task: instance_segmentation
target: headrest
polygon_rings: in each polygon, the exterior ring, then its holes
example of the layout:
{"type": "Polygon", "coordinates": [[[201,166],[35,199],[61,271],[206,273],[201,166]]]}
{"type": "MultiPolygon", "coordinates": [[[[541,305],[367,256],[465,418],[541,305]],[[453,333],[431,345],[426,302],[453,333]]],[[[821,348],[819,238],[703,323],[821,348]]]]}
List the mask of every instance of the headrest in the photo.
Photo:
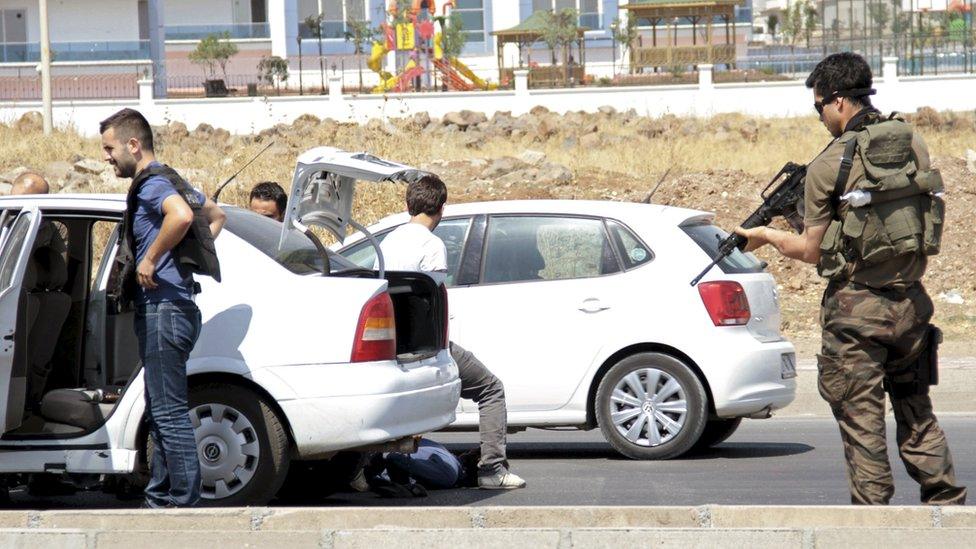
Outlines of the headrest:
{"type": "MultiPolygon", "coordinates": [[[[51,248],[46,246],[38,247],[33,253],[32,258],[28,266],[28,270],[32,265],[36,266],[36,281],[33,287],[39,290],[61,290],[67,282],[67,266],[62,255],[51,248]]],[[[33,286],[26,286],[29,288],[33,286]]]]}

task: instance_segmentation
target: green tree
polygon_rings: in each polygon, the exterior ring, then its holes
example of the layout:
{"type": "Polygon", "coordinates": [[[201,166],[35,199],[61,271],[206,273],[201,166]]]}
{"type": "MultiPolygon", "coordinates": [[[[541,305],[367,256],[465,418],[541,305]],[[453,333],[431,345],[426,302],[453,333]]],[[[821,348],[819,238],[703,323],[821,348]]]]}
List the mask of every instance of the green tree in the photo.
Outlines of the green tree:
{"type": "MultiPolygon", "coordinates": [[[[611,25],[611,34],[615,44],[620,44],[622,49],[621,53],[622,57],[630,51],[632,55],[632,47],[638,36],[637,22],[637,18],[630,15],[624,23],[619,18],[615,18],[611,25]]],[[[614,72],[616,75],[616,67],[615,62],[616,48],[613,53],[614,72]]]]}
{"type": "Polygon", "coordinates": [[[869,16],[873,24],[872,33],[879,42],[883,51],[884,47],[884,39],[885,31],[892,18],[889,10],[889,6],[885,4],[872,4],[868,5],[869,16]]]}
{"type": "Polygon", "coordinates": [[[804,13],[805,0],[794,0],[783,12],[783,18],[781,34],[783,35],[784,39],[788,40],[792,50],[803,31],[805,14],[804,13]]]}
{"type": "Polygon", "coordinates": [[[812,33],[816,28],[818,24],[818,11],[815,5],[811,2],[807,2],[804,11],[804,29],[806,41],[806,48],[810,47],[812,33]]]}
{"type": "Polygon", "coordinates": [[[324,18],[323,14],[320,13],[316,15],[311,15],[306,18],[304,23],[310,34],[317,39],[319,56],[320,82],[322,93],[326,90],[324,78],[323,35],[322,23],[324,18]]]}
{"type": "Polygon", "coordinates": [[[263,56],[257,66],[260,80],[266,82],[270,85],[275,86],[277,95],[280,95],[280,89],[281,83],[287,81],[289,74],[289,69],[288,62],[279,56],[263,56]]]}
{"type": "Polygon", "coordinates": [[[441,28],[442,51],[445,58],[452,59],[460,56],[467,41],[467,36],[464,32],[463,25],[463,21],[461,15],[457,12],[452,11],[448,17],[439,16],[435,18],[441,28]]]}
{"type": "Polygon", "coordinates": [[[356,55],[357,61],[359,80],[359,88],[361,91],[363,87],[362,70],[362,56],[371,42],[376,39],[377,35],[380,31],[371,27],[367,21],[350,20],[346,22],[346,31],[343,36],[347,42],[352,42],[354,46],[354,54],[356,55]]]}
{"type": "Polygon", "coordinates": [[[766,23],[768,31],[775,42],[776,34],[776,30],[779,24],[779,18],[776,14],[772,14],[768,16],[766,23]]]}
{"type": "MultiPolygon", "coordinates": [[[[782,28],[781,33],[783,37],[789,44],[791,55],[791,65],[795,59],[795,46],[804,29],[805,11],[806,0],[794,0],[783,12],[782,28]]],[[[791,72],[795,72],[795,66],[791,66],[791,72]]]]}
{"type": "Polygon", "coordinates": [[[192,63],[203,65],[208,80],[216,80],[218,66],[226,81],[226,66],[230,58],[238,53],[238,47],[230,39],[230,35],[227,31],[221,34],[210,34],[199,42],[195,50],[187,56],[192,63]]]}
{"type": "Polygon", "coordinates": [[[569,66],[570,46],[578,39],[579,29],[578,22],[579,18],[576,9],[567,8],[557,12],[548,12],[541,30],[541,39],[549,47],[553,66],[557,65],[556,53],[557,49],[561,49],[563,53],[564,72],[567,82],[569,79],[569,66]]]}

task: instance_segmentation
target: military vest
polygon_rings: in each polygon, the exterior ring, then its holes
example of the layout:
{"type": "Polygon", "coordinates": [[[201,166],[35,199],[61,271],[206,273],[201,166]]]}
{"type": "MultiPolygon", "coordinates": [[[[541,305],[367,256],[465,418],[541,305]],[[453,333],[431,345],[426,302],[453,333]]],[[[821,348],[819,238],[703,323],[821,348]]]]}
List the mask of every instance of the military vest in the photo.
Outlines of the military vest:
{"type": "Polygon", "coordinates": [[[860,265],[867,266],[879,264],[904,254],[937,255],[940,249],[944,217],[943,184],[940,172],[935,169],[920,170],[912,150],[913,132],[910,125],[893,114],[889,118],[843,134],[838,140],[846,145],[832,198],[834,205],[834,218],[828,226],[820,247],[821,255],[817,266],[819,275],[832,280],[846,280],[860,265]],[[857,159],[863,163],[865,176],[845,194],[852,164],[857,159]]]}
{"type": "Polygon", "coordinates": [[[203,208],[204,204],[189,184],[173,169],[163,164],[145,168],[134,178],[127,195],[127,207],[123,219],[123,228],[109,283],[109,294],[113,296],[121,306],[134,299],[136,282],[135,239],[133,229],[133,219],[137,206],[137,197],[142,184],[151,177],[160,176],[166,179],[193,210],[193,222],[183,239],[173,248],[172,253],[176,262],[181,270],[185,269],[192,273],[210,276],[219,282],[221,278],[219,262],[216,253],[214,238],[210,230],[208,220],[203,208]]]}

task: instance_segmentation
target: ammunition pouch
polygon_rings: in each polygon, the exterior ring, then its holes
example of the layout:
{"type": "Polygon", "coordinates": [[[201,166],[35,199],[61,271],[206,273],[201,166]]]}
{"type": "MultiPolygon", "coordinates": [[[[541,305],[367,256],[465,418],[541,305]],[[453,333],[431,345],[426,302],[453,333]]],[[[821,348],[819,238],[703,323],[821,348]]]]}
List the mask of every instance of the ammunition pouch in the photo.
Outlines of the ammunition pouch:
{"type": "Polygon", "coordinates": [[[943,337],[941,330],[933,325],[929,325],[927,333],[927,344],[914,362],[905,370],[899,372],[886,374],[884,381],[884,388],[889,394],[893,400],[928,394],[930,386],[938,385],[938,348],[942,341],[943,337]]]}
{"type": "Polygon", "coordinates": [[[832,220],[828,226],[820,246],[820,259],[817,265],[817,271],[820,276],[832,280],[840,280],[846,278],[848,263],[844,253],[845,243],[843,236],[843,223],[838,220],[832,220]]]}

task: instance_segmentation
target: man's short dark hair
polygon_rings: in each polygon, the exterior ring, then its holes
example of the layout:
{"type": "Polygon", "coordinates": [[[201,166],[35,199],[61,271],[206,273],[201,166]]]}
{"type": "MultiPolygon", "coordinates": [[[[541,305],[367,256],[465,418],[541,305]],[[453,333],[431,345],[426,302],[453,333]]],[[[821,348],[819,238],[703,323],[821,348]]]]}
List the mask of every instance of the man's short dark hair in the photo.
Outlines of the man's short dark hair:
{"type": "Polygon", "coordinates": [[[100,124],[100,133],[104,134],[110,128],[114,129],[119,142],[126,142],[133,137],[139,141],[143,149],[150,152],[154,151],[152,128],[144,116],[134,109],[124,108],[104,120],[100,124]]]}
{"type": "Polygon", "coordinates": [[[440,212],[447,200],[447,191],[446,186],[437,175],[430,174],[424,176],[419,179],[408,184],[406,195],[406,200],[409,214],[413,216],[424,214],[432,216],[440,212]]]}
{"type": "MultiPolygon", "coordinates": [[[[836,92],[843,92],[853,90],[867,90],[872,87],[873,79],[870,66],[860,55],[850,52],[842,52],[829,55],[817,64],[805,81],[806,87],[813,89],[820,97],[827,97],[836,92]]],[[[858,96],[847,96],[842,93],[839,95],[852,98],[856,102],[866,106],[870,106],[870,99],[868,95],[858,96]]]]}
{"type": "Polygon", "coordinates": [[[288,197],[285,191],[278,183],[270,181],[263,181],[254,186],[250,193],[249,201],[256,199],[264,201],[274,201],[278,210],[279,214],[284,214],[287,206],[288,197]]]}

